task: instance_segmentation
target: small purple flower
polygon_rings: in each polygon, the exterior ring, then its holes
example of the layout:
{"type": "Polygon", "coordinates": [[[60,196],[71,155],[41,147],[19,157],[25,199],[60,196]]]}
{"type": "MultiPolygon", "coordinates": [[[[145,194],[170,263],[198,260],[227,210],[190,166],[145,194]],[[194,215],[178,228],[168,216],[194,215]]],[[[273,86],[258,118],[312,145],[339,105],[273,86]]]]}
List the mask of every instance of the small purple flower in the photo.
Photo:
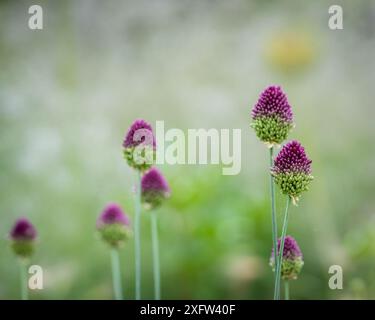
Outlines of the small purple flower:
{"type": "Polygon", "coordinates": [[[17,256],[23,259],[27,259],[27,258],[31,257],[34,251],[34,246],[35,240],[37,236],[37,232],[35,228],[30,221],[26,218],[19,218],[15,223],[10,232],[9,237],[13,251],[17,256]]]}
{"type": "Polygon", "coordinates": [[[118,204],[114,203],[109,203],[104,209],[97,221],[97,228],[100,228],[106,225],[115,224],[120,224],[128,226],[130,225],[129,219],[128,218],[125,214],[122,209],[118,204]]]}
{"type": "Polygon", "coordinates": [[[142,193],[142,201],[146,204],[151,208],[158,207],[162,202],[165,199],[170,196],[170,189],[166,180],[157,168],[153,167],[142,177],[141,185],[142,193]]]}
{"type": "Polygon", "coordinates": [[[130,222],[127,216],[123,211],[119,205],[114,203],[111,203],[106,206],[97,220],[96,226],[99,231],[101,235],[103,240],[113,247],[118,247],[126,240],[130,237],[130,222]]]}
{"type": "MultiPolygon", "coordinates": [[[[283,255],[283,259],[293,259],[297,257],[302,257],[302,253],[296,241],[292,236],[288,235],[285,237],[283,255]]],[[[278,250],[280,250],[281,240],[282,239],[278,239],[278,250]]],[[[271,258],[274,259],[274,251],[272,247],[272,249],[271,258]]]]}
{"type": "Polygon", "coordinates": [[[286,122],[293,122],[293,114],[286,95],[282,90],[280,86],[269,86],[262,92],[258,100],[253,109],[251,114],[253,119],[261,117],[267,117],[276,116],[282,119],[286,122]]]}
{"type": "Polygon", "coordinates": [[[145,121],[141,119],[137,119],[131,126],[127,133],[125,138],[123,142],[124,152],[124,157],[127,161],[128,165],[139,171],[144,172],[152,166],[155,157],[156,143],[152,128],[150,124],[145,121]]]}
{"type": "Polygon", "coordinates": [[[259,139],[271,146],[275,144],[279,144],[286,139],[289,132],[293,125],[293,115],[291,107],[285,94],[282,90],[280,86],[268,86],[261,94],[257,102],[252,110],[251,115],[253,121],[252,125],[259,139]]]}
{"type": "Polygon", "coordinates": [[[291,141],[283,147],[275,159],[273,167],[271,168],[271,172],[275,179],[276,184],[280,187],[282,192],[292,198],[294,204],[296,204],[301,193],[308,190],[308,185],[313,179],[311,167],[312,162],[307,156],[303,147],[298,141],[291,141]]]}
{"type": "Polygon", "coordinates": [[[275,159],[274,163],[273,172],[278,173],[301,172],[307,174],[311,174],[311,166],[312,160],[308,159],[307,154],[306,156],[305,150],[299,142],[294,140],[285,145],[281,150],[275,159]]]}
{"type": "Polygon", "coordinates": [[[129,129],[125,137],[125,139],[123,143],[123,147],[126,148],[131,148],[137,146],[142,143],[148,144],[153,146],[154,148],[156,147],[156,143],[155,138],[153,132],[152,126],[148,123],[142,119],[138,119],[133,122],[133,123],[129,129]]]}
{"type": "MultiPolygon", "coordinates": [[[[302,268],[304,263],[303,256],[298,244],[295,239],[291,236],[287,235],[284,242],[283,259],[281,271],[281,275],[282,279],[287,280],[296,280],[302,268]]],[[[274,250],[272,249],[270,261],[270,265],[274,268],[275,264],[274,250]]],[[[280,238],[278,241],[278,250],[280,250],[281,240],[280,238]]]]}
{"type": "Polygon", "coordinates": [[[37,233],[35,228],[30,221],[26,218],[19,218],[15,223],[10,233],[10,238],[15,241],[22,240],[27,240],[31,241],[36,239],[37,233]]]}

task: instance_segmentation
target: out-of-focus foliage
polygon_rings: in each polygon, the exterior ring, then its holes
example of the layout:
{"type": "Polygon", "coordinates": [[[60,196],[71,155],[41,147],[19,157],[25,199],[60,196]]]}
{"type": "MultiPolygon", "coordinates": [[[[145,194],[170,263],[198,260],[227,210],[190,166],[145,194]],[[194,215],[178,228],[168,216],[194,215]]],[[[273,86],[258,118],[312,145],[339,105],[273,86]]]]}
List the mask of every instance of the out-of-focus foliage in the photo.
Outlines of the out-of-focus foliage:
{"type": "MultiPolygon", "coordinates": [[[[304,255],[305,264],[298,281],[291,282],[291,297],[308,299],[375,298],[375,204],[374,89],[375,8],[373,1],[338,1],[344,7],[344,30],[334,31],[328,29],[328,1],[221,1],[213,3],[209,1],[84,1],[43,1],[44,31],[31,31],[27,27],[29,1],[5,1],[0,3],[0,280],[0,299],[19,298],[18,271],[6,237],[15,219],[20,216],[28,216],[39,231],[38,248],[31,262],[43,266],[45,278],[44,290],[31,292],[32,299],[108,299],[112,297],[109,252],[95,231],[95,221],[104,205],[111,200],[120,203],[132,219],[133,213],[132,189],[134,174],[123,159],[121,144],[125,131],[135,118],[144,118],[149,121],[164,120],[167,128],[242,128],[242,170],[238,176],[222,176],[220,166],[161,166],[172,190],[172,197],[159,211],[163,298],[272,298],[273,274],[268,264],[271,250],[270,204],[268,194],[268,152],[249,127],[251,108],[263,88],[270,84],[281,84],[287,93],[295,115],[296,126],[289,138],[301,140],[312,161],[314,180],[309,191],[302,196],[299,207],[291,209],[289,231],[298,242],[304,255]],[[333,291],[328,288],[328,267],[335,264],[342,265],[344,272],[344,290],[333,291]],[[294,73],[296,62],[304,66],[294,73]]],[[[145,212],[142,217],[143,279],[144,298],[153,298],[149,215],[145,212]]],[[[133,239],[121,250],[122,274],[126,298],[134,298],[134,272],[133,239]]],[[[284,197],[277,191],[279,227],[284,206],[284,197]]]]}

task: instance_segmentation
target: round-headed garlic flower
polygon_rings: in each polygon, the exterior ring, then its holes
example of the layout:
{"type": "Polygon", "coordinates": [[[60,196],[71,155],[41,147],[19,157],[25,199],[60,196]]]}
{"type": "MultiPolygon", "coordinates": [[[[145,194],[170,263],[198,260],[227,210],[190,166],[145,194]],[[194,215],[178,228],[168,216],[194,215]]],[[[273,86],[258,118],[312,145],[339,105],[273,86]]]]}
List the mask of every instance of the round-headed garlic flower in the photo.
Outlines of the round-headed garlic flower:
{"type": "Polygon", "coordinates": [[[141,181],[142,201],[149,209],[155,208],[161,205],[164,200],[169,197],[170,193],[170,189],[168,184],[166,180],[160,172],[159,170],[154,167],[144,174],[141,181]]]}
{"type": "MultiPolygon", "coordinates": [[[[284,280],[296,280],[304,264],[303,257],[302,253],[295,239],[289,235],[285,237],[283,255],[281,270],[281,278],[284,280]]],[[[270,265],[275,272],[275,263],[274,250],[272,250],[270,261],[270,265]]],[[[278,250],[280,250],[281,241],[279,238],[278,243],[278,250]]]]}
{"type": "Polygon", "coordinates": [[[282,90],[280,86],[268,86],[261,94],[257,102],[252,110],[251,115],[253,121],[251,125],[254,129],[258,138],[270,147],[281,144],[287,137],[289,132],[293,127],[293,114],[286,95],[282,90]]]}
{"type": "Polygon", "coordinates": [[[119,205],[111,203],[106,206],[101,214],[97,220],[96,226],[101,235],[102,238],[105,242],[114,247],[118,247],[126,240],[130,237],[131,233],[130,226],[130,222],[128,218],[119,205]]]}
{"type": "Polygon", "coordinates": [[[141,119],[137,119],[131,126],[128,131],[123,142],[124,152],[124,157],[127,161],[128,165],[138,170],[143,171],[149,169],[152,165],[154,161],[156,147],[156,143],[152,128],[150,124],[145,121],[141,119]]]}
{"type": "Polygon", "coordinates": [[[295,206],[298,201],[301,193],[308,190],[309,183],[313,180],[313,176],[311,174],[311,165],[312,161],[308,158],[303,147],[299,142],[294,140],[288,143],[283,147],[275,158],[273,167],[271,168],[271,172],[274,177],[276,183],[280,188],[283,194],[290,196],[295,206]]]}
{"type": "Polygon", "coordinates": [[[31,257],[34,251],[35,241],[37,236],[37,232],[35,228],[30,221],[26,218],[19,218],[15,223],[11,230],[9,237],[11,241],[11,246],[15,254],[21,258],[27,258],[31,257]]]}

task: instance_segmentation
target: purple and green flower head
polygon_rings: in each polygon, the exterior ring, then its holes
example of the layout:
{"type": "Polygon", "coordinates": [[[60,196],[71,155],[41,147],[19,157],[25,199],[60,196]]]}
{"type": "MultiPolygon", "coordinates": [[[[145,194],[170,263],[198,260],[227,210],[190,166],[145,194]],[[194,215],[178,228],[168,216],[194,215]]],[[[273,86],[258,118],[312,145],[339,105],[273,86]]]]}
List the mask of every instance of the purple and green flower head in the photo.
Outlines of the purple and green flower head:
{"type": "MultiPolygon", "coordinates": [[[[294,238],[288,235],[285,238],[284,245],[283,256],[281,268],[281,276],[283,280],[296,280],[304,265],[303,256],[298,244],[294,238]]],[[[274,250],[272,249],[270,260],[270,265],[275,272],[275,263],[274,250]]],[[[281,240],[279,238],[278,243],[278,251],[280,248],[281,240]]]]}
{"type": "Polygon", "coordinates": [[[145,174],[142,178],[141,184],[142,198],[142,202],[150,209],[152,209],[160,206],[165,199],[169,197],[170,193],[170,189],[168,184],[166,180],[161,173],[157,168],[153,167],[147,172],[145,174]]]}
{"type": "Polygon", "coordinates": [[[285,194],[291,197],[294,204],[296,205],[302,192],[307,191],[310,183],[313,179],[311,168],[312,161],[308,158],[303,147],[299,142],[294,140],[288,143],[283,147],[275,158],[273,167],[271,168],[271,172],[274,177],[276,183],[280,188],[283,194],[285,194]]]}
{"type": "Polygon", "coordinates": [[[258,138],[270,147],[281,144],[287,137],[290,131],[293,127],[293,114],[286,95],[282,90],[280,86],[268,86],[261,94],[251,113],[252,120],[253,120],[251,125],[254,129],[258,138]]]}
{"type": "Polygon", "coordinates": [[[156,143],[152,128],[150,124],[145,121],[141,119],[137,119],[131,126],[128,131],[123,142],[124,153],[124,157],[129,165],[137,170],[142,171],[149,169],[152,165],[155,157],[156,143]]]}
{"type": "Polygon", "coordinates": [[[15,223],[10,232],[9,237],[13,251],[15,254],[21,258],[27,258],[31,257],[34,251],[36,236],[37,238],[37,232],[35,228],[30,221],[26,218],[19,218],[15,223]]]}
{"type": "Polygon", "coordinates": [[[118,204],[114,203],[111,203],[106,206],[101,214],[97,220],[96,226],[102,237],[103,241],[114,247],[118,247],[125,241],[129,238],[131,234],[130,223],[129,219],[118,204]]]}

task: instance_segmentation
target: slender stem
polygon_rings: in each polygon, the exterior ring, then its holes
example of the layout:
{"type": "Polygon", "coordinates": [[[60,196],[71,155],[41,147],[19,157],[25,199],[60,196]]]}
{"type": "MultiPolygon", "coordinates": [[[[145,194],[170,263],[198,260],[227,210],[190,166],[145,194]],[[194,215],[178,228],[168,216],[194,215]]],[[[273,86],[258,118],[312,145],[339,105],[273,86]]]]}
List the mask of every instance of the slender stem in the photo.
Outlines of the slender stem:
{"type": "Polygon", "coordinates": [[[289,285],[289,281],[285,280],[287,281],[284,281],[285,296],[285,300],[289,300],[290,298],[289,285]]]}
{"type": "Polygon", "coordinates": [[[152,240],[153,260],[153,264],[154,286],[154,290],[155,300],[160,300],[161,298],[160,277],[160,269],[159,248],[158,234],[157,223],[157,215],[155,212],[151,212],[151,218],[152,240]]]}
{"type": "MultiPolygon", "coordinates": [[[[272,229],[272,233],[273,247],[275,255],[273,256],[277,257],[278,256],[277,235],[277,226],[276,211],[275,194],[274,179],[271,173],[270,175],[270,185],[271,203],[271,207],[272,229]]],[[[270,150],[270,169],[273,165],[273,147],[271,147],[270,150]]],[[[276,281],[277,277],[275,272],[275,279],[274,296],[275,301],[277,297],[276,285],[276,281]]],[[[275,259],[275,270],[277,270],[278,266],[278,259],[275,259]]]]}
{"type": "Polygon", "coordinates": [[[135,241],[135,296],[136,300],[141,300],[141,226],[140,222],[141,218],[141,175],[140,171],[137,171],[136,181],[135,210],[135,223],[134,227],[135,229],[134,233],[135,241]]]}
{"type": "Polygon", "coordinates": [[[20,264],[20,271],[21,289],[21,299],[24,300],[28,300],[28,288],[27,269],[27,265],[26,261],[21,260],[19,264],[20,264]]]}
{"type": "Polygon", "coordinates": [[[112,267],[113,285],[114,295],[116,300],[121,300],[123,299],[122,290],[121,278],[120,269],[120,264],[119,253],[117,248],[112,248],[111,251],[111,263],[112,267]]]}
{"type": "Polygon", "coordinates": [[[287,197],[285,211],[284,217],[284,221],[283,225],[281,238],[280,247],[278,258],[278,266],[276,274],[276,283],[277,295],[277,299],[280,299],[280,289],[282,260],[283,253],[284,249],[284,245],[287,228],[289,216],[289,209],[288,211],[290,201],[290,197],[288,195],[287,197]]]}

